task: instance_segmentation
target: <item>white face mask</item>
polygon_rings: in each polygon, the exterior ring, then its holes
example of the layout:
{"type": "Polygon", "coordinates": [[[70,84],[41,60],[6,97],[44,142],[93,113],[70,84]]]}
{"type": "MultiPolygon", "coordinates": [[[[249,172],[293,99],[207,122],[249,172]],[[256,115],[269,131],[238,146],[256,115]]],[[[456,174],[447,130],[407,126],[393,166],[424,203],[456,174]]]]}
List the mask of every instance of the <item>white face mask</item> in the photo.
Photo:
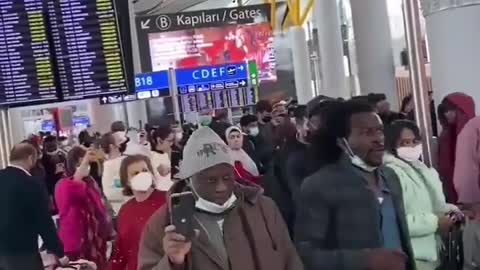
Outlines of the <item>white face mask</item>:
{"type": "Polygon", "coordinates": [[[400,147],[397,149],[397,153],[399,157],[407,161],[414,161],[419,160],[423,152],[423,148],[422,144],[419,144],[413,147],[400,147]]]}
{"type": "Polygon", "coordinates": [[[250,128],[249,131],[249,135],[254,137],[258,136],[259,132],[259,128],[257,127],[252,127],[254,128],[250,128]]]}
{"type": "Polygon", "coordinates": [[[233,192],[232,193],[230,197],[223,205],[219,205],[215,203],[206,200],[200,197],[193,187],[193,184],[189,183],[195,195],[196,194],[197,195],[196,208],[207,212],[215,214],[219,214],[223,213],[233,207],[237,199],[237,198],[233,192]]]}
{"type": "Polygon", "coordinates": [[[183,138],[183,133],[182,132],[178,132],[175,134],[175,138],[177,142],[182,140],[183,138]]]}
{"type": "Polygon", "coordinates": [[[145,192],[149,190],[152,187],[153,183],[153,177],[151,173],[147,172],[142,172],[133,177],[130,181],[130,183],[132,190],[140,192],[145,192]]]}
{"type": "Polygon", "coordinates": [[[375,171],[378,167],[372,166],[367,164],[364,160],[354,153],[350,146],[348,142],[344,137],[343,139],[342,137],[341,142],[343,142],[343,149],[344,147],[346,152],[350,157],[351,161],[353,165],[367,172],[371,172],[375,171]]]}

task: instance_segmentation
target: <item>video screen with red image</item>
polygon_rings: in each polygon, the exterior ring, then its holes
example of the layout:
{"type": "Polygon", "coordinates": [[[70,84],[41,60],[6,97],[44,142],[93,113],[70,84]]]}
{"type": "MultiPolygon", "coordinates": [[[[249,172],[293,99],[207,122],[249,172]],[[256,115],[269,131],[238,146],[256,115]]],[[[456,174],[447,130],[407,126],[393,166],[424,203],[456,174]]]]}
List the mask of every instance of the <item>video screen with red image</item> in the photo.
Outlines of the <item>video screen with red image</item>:
{"type": "Polygon", "coordinates": [[[237,25],[226,25],[222,27],[217,27],[193,29],[149,34],[149,44],[153,71],[165,70],[171,68],[193,68],[201,66],[221,65],[231,63],[239,63],[252,60],[256,61],[260,75],[260,81],[272,81],[276,80],[276,64],[273,43],[273,35],[270,23],[259,23],[261,24],[237,25]]]}

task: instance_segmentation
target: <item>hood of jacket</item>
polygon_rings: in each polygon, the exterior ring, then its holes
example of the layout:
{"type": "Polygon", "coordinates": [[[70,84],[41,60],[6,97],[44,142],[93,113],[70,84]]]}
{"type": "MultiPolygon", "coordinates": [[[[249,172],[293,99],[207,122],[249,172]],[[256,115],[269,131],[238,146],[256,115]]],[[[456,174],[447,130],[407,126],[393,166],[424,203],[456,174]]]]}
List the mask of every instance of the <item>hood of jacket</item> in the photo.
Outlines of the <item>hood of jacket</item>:
{"type": "Polygon", "coordinates": [[[455,127],[456,125],[456,130],[457,136],[463,128],[467,122],[476,116],[476,111],[474,99],[470,96],[463,93],[453,93],[448,95],[444,99],[444,101],[448,101],[451,104],[456,107],[458,114],[457,112],[455,127]]]}

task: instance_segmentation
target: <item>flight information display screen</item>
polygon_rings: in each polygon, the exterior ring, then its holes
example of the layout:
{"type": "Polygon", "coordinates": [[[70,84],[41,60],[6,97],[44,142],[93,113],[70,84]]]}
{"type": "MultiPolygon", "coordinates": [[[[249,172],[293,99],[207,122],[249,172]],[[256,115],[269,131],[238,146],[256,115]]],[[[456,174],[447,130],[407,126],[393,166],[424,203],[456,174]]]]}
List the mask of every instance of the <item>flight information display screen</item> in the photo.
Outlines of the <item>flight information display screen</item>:
{"type": "Polygon", "coordinates": [[[123,59],[114,6],[111,0],[48,0],[48,9],[50,20],[50,26],[57,62],[58,74],[62,97],[65,100],[99,96],[117,93],[125,93],[127,89],[127,83],[123,63],[123,59]]]}
{"type": "Polygon", "coordinates": [[[45,1],[41,0],[2,0],[0,4],[0,104],[11,104],[28,103],[32,102],[57,100],[54,72],[47,33],[47,22],[46,17],[47,5],[45,1]]]}

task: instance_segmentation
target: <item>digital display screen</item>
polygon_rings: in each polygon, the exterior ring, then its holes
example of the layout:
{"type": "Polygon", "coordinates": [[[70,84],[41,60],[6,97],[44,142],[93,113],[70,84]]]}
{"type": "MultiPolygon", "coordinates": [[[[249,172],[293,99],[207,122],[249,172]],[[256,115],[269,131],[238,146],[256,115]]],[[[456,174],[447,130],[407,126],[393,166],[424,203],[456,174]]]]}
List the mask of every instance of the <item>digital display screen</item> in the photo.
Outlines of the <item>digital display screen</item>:
{"type": "Polygon", "coordinates": [[[2,0],[0,3],[0,104],[16,104],[43,101],[56,101],[57,99],[54,72],[48,39],[47,22],[45,14],[47,10],[47,3],[42,0],[2,0]]]}
{"type": "Polygon", "coordinates": [[[214,106],[215,109],[219,109],[228,108],[228,92],[224,90],[222,91],[213,91],[212,94],[213,98],[214,106]]]}
{"type": "Polygon", "coordinates": [[[209,109],[213,109],[213,105],[212,96],[210,92],[206,92],[202,93],[197,93],[197,98],[198,108],[200,111],[209,109]]]}
{"type": "Polygon", "coordinates": [[[276,64],[273,43],[273,37],[270,23],[258,23],[260,24],[228,25],[220,27],[212,27],[183,30],[169,32],[149,33],[148,38],[150,53],[152,71],[166,70],[170,68],[182,69],[195,68],[203,66],[208,66],[223,65],[233,63],[244,63],[248,61],[255,61],[258,67],[260,81],[269,81],[276,80],[276,64]]]}
{"type": "Polygon", "coordinates": [[[183,113],[187,113],[198,112],[197,102],[197,98],[196,94],[190,94],[186,95],[183,95],[179,96],[182,108],[183,113]]]}
{"type": "Polygon", "coordinates": [[[66,100],[75,99],[127,92],[127,83],[123,63],[123,59],[114,6],[111,0],[49,0],[48,4],[49,20],[57,64],[58,73],[62,97],[66,100]]]}
{"type": "Polygon", "coordinates": [[[240,107],[244,106],[243,99],[242,89],[229,89],[228,92],[229,93],[230,107],[240,107]]]}
{"type": "Polygon", "coordinates": [[[245,103],[243,103],[247,106],[251,106],[256,104],[257,102],[257,97],[256,93],[255,88],[245,88],[243,89],[244,95],[244,99],[245,103]]]}

